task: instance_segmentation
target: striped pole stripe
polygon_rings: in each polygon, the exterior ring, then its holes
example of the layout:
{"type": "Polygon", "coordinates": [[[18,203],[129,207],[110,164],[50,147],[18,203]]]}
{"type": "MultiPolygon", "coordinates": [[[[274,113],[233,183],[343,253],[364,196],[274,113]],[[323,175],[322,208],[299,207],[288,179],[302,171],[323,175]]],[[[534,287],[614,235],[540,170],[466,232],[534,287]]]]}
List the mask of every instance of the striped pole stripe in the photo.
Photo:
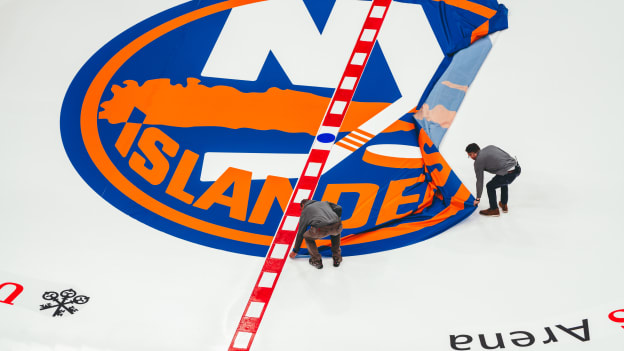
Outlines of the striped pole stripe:
{"type": "MultiPolygon", "coordinates": [[[[296,236],[299,221],[301,200],[311,199],[318,184],[324,166],[337,137],[343,120],[374,44],[388,9],[392,0],[373,0],[369,12],[339,84],[331,100],[312,147],[302,173],[295,187],[273,240],[244,312],[241,318],[228,351],[249,350],[251,346],[283,268],[296,236]]],[[[364,139],[373,137],[368,133],[361,131],[353,135],[364,139]]]]}
{"type": "Polygon", "coordinates": [[[353,152],[357,150],[358,148],[362,146],[374,137],[374,135],[363,130],[357,129],[346,136],[335,144],[353,152]]]}

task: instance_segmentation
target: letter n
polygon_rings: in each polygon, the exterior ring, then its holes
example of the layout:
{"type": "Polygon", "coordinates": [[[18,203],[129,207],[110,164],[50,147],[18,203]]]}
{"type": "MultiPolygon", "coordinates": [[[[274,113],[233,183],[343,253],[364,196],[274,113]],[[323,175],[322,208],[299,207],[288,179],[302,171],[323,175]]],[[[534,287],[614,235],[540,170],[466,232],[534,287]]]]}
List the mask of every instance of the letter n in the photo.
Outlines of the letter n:
{"type": "Polygon", "coordinates": [[[486,343],[485,336],[482,334],[479,335],[479,339],[482,347],[489,350],[494,349],[501,348],[505,348],[501,333],[496,333],[496,337],[497,343],[495,346],[490,346],[486,343]]]}

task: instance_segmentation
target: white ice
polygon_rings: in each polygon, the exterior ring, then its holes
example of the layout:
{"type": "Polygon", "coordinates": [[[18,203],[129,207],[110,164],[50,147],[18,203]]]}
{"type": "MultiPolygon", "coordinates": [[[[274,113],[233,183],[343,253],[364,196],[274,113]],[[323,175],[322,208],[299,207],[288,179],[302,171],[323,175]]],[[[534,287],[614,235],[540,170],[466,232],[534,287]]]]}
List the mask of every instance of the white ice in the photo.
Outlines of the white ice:
{"type": "MultiPolygon", "coordinates": [[[[510,188],[509,214],[487,219],[476,214],[439,236],[416,245],[380,253],[346,258],[339,269],[326,262],[324,270],[313,269],[305,259],[288,260],[251,349],[255,351],[360,350],[451,351],[450,335],[472,335],[471,350],[480,350],[479,333],[492,345],[500,332],[506,349],[583,351],[624,349],[624,328],[607,318],[610,312],[624,308],[624,233],[620,216],[623,196],[624,151],[622,107],[624,72],[621,61],[624,51],[621,23],[624,6],[620,1],[508,1],[510,29],[503,31],[466,97],[441,147],[442,154],[473,193],[475,179],[471,162],[463,150],[469,142],[498,145],[518,157],[524,172],[510,188]],[[584,343],[555,326],[570,328],[581,326],[583,318],[589,321],[590,340],[584,343]],[[537,339],[531,347],[520,348],[511,342],[522,337],[517,331],[530,332],[537,339]],[[546,344],[548,326],[559,340],[546,344]]],[[[0,303],[0,350],[15,351],[215,351],[227,350],[264,260],[217,250],[190,243],[154,230],[114,208],[88,187],[74,169],[64,151],[59,128],[60,107],[70,81],[90,56],[117,34],[152,15],[182,2],[177,0],[0,0],[0,282],[20,282],[26,289],[13,306],[0,303]],[[70,287],[93,298],[74,316],[54,319],[38,310],[42,291],[59,291],[70,287]]]]}

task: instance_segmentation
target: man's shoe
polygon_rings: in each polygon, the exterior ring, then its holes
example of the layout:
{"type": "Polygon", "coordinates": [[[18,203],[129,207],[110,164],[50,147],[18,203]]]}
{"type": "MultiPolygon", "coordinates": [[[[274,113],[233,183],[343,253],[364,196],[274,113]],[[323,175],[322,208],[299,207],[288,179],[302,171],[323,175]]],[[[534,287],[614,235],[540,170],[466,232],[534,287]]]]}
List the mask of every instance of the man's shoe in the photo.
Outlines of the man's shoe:
{"type": "Polygon", "coordinates": [[[333,257],[333,266],[335,267],[339,267],[339,266],[342,261],[342,257],[333,257]]]}
{"type": "Polygon", "coordinates": [[[508,209],[507,204],[502,204],[502,202],[499,202],[498,204],[501,209],[503,213],[507,213],[508,211],[508,209]]]}
{"type": "Polygon", "coordinates": [[[479,212],[481,215],[488,216],[500,216],[500,213],[498,208],[494,208],[496,209],[491,209],[483,210],[479,212]]]}
{"type": "Polygon", "coordinates": [[[309,260],[310,265],[318,269],[322,269],[323,267],[322,260],[316,261],[311,258],[309,260]]]}

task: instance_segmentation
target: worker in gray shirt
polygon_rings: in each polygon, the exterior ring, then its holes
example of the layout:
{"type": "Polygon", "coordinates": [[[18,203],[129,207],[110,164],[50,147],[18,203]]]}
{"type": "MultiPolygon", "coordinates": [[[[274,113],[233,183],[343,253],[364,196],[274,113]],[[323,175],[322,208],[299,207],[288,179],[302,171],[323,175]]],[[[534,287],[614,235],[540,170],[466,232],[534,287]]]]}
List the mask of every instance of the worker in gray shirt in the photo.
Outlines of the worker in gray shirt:
{"type": "Polygon", "coordinates": [[[321,256],[318,250],[315,240],[325,237],[329,235],[331,240],[331,248],[334,267],[338,267],[342,261],[340,245],[340,237],[342,230],[342,220],[341,222],[342,207],[336,204],[326,201],[302,200],[300,204],[302,210],[301,213],[297,235],[295,241],[290,257],[295,259],[304,238],[310,255],[309,263],[313,266],[319,269],[323,268],[321,256]]]}
{"type": "Polygon", "coordinates": [[[469,157],[474,160],[474,168],[476,176],[476,187],[477,193],[474,203],[475,207],[479,204],[483,189],[484,170],[495,175],[486,185],[489,202],[489,209],[480,211],[479,213],[486,216],[500,216],[499,205],[504,213],[508,213],[508,185],[512,183],[521,173],[521,169],[516,159],[503,150],[493,145],[487,146],[482,149],[475,143],[471,143],[466,147],[466,151],[469,157]],[[496,189],[501,188],[501,201],[497,204],[496,189]]]}

